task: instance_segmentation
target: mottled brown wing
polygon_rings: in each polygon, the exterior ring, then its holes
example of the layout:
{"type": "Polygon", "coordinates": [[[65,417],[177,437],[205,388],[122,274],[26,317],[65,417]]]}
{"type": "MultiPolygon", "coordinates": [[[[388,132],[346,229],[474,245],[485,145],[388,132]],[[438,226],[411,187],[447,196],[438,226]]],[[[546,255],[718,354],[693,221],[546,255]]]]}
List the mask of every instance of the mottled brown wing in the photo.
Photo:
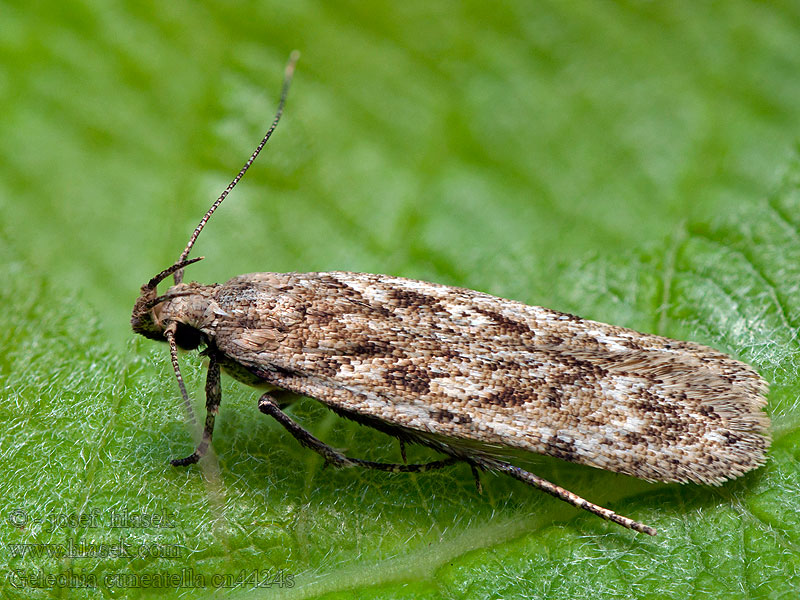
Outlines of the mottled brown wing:
{"type": "Polygon", "coordinates": [[[389,276],[332,272],[297,274],[260,273],[240,276],[221,286],[217,303],[232,319],[219,318],[214,334],[219,349],[278,386],[319,400],[332,407],[366,416],[428,435],[523,449],[646,479],[717,484],[763,464],[770,422],[764,413],[766,382],[750,367],[708,347],[646,334],[468,290],[389,276]]]}

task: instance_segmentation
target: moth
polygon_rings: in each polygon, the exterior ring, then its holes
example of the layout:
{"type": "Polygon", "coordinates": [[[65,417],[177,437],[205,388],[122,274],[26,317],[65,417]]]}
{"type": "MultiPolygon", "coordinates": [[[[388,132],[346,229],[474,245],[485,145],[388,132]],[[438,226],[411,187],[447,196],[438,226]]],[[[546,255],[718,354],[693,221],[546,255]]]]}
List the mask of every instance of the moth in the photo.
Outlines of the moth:
{"type": "Polygon", "coordinates": [[[508,455],[515,450],[542,454],[651,481],[718,485],[763,465],[769,443],[769,420],[765,412],[767,384],[751,367],[707,346],[638,332],[466,289],[391,276],[345,272],[245,274],[221,284],[182,283],[184,268],[203,258],[187,259],[192,247],[212,214],[249,168],[274,131],[281,116],[298,55],[293,53],[285,72],[277,113],[268,131],[244,166],[200,221],[178,261],[143,285],[132,314],[132,330],[146,337],[167,342],[180,392],[188,407],[189,399],[179,367],[178,351],[202,348],[209,361],[205,391],[207,412],[202,439],[193,454],[171,462],[178,467],[195,463],[208,451],[221,400],[220,370],[247,384],[267,388],[257,403],[260,411],[276,419],[298,441],[338,468],[355,466],[393,472],[423,472],[463,462],[470,466],[479,488],[478,470],[499,471],[599,516],[639,532],[655,535],[656,529],[592,503],[509,462],[508,455]],[[283,411],[287,393],[314,398],[339,415],[399,438],[404,463],[379,463],[347,456],[313,436],[283,411]],[[423,444],[444,454],[444,459],[422,464],[405,464],[405,443],[423,444]],[[175,283],[159,296],[157,286],[171,274],[175,283]]]}

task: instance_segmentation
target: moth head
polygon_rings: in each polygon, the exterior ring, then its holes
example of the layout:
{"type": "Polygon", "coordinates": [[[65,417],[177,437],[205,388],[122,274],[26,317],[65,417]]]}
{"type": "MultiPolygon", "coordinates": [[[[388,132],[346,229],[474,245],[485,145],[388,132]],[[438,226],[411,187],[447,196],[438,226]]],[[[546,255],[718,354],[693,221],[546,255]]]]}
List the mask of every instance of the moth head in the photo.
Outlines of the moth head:
{"type": "Polygon", "coordinates": [[[259,144],[236,176],[208,210],[190,237],[189,241],[176,263],[156,275],[147,283],[141,287],[140,295],[134,306],[131,321],[132,328],[135,332],[151,339],[163,341],[168,337],[173,351],[176,342],[182,347],[195,345],[192,335],[183,335],[187,326],[182,327],[180,323],[173,321],[162,322],[158,317],[158,305],[173,298],[196,293],[196,291],[184,290],[177,291],[172,288],[166,295],[158,296],[157,285],[169,275],[173,275],[175,286],[182,283],[183,269],[188,265],[202,259],[202,257],[186,260],[197,238],[215,211],[248,170],[271,136],[281,117],[299,53],[294,50],[285,69],[283,84],[276,114],[271,125],[259,144]],[[182,336],[187,344],[180,343],[182,336]]]}
{"type": "Polygon", "coordinates": [[[165,341],[165,325],[156,316],[157,308],[161,303],[171,299],[186,294],[181,292],[169,293],[159,296],[157,290],[158,284],[170,275],[176,275],[175,282],[180,283],[179,273],[188,265],[203,259],[203,256],[188,260],[180,260],[168,268],[157,274],[141,287],[139,296],[134,306],[131,319],[131,324],[133,331],[151,339],[165,341]]]}

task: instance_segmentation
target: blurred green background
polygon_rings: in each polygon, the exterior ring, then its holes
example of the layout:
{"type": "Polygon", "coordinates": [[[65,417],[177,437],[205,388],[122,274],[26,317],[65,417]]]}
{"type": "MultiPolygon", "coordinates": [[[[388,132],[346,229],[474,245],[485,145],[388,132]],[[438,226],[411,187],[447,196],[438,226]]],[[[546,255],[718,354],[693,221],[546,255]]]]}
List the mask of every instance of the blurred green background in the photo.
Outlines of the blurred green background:
{"type": "MultiPolygon", "coordinates": [[[[193,568],[195,572],[292,574],[294,583],[256,591],[266,596],[391,598],[636,597],[790,598],[800,586],[800,496],[796,330],[800,323],[800,201],[796,147],[800,122],[800,5],[796,2],[437,2],[0,2],[0,274],[3,278],[0,329],[0,449],[3,570],[150,573],[193,568]],[[203,233],[193,254],[207,256],[186,277],[209,283],[252,271],[346,270],[380,272],[464,286],[613,323],[714,345],[755,365],[771,382],[774,447],[768,467],[719,489],[657,485],[543,458],[531,459],[531,469],[599,503],[659,527],[661,537],[645,540],[503,478],[484,476],[485,493],[478,496],[466,467],[435,475],[403,476],[330,470],[256,411],[256,393],[228,380],[214,446],[218,454],[199,467],[175,472],[166,461],[190,450],[192,429],[185,425],[165,346],[133,339],[127,321],[140,284],[176,259],[198,219],[247,158],[273,116],[285,60],[294,48],[303,52],[284,119],[265,152],[203,233]],[[34,519],[65,513],[170,510],[178,515],[175,529],[21,526],[9,516],[17,509],[34,519]],[[31,557],[9,543],[111,542],[122,533],[137,542],[180,547],[180,557],[31,557]]],[[[323,439],[357,456],[390,462],[399,458],[394,440],[337,419],[308,399],[293,414],[323,439]]],[[[1,588],[7,597],[202,597],[209,589],[15,588],[8,577],[1,588]]],[[[185,371],[198,411],[202,406],[202,361],[187,355],[185,371]]],[[[429,452],[414,448],[412,459],[429,459],[429,452]]]]}

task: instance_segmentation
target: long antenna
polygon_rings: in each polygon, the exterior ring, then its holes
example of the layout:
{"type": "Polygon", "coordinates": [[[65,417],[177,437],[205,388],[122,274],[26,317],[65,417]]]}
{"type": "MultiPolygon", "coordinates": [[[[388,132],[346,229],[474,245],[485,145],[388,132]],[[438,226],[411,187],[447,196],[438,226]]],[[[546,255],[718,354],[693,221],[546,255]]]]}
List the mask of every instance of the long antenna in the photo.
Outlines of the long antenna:
{"type": "MultiPolygon", "coordinates": [[[[277,111],[272,123],[262,140],[236,176],[209,209],[194,230],[186,247],[180,256],[178,263],[183,262],[188,256],[196,240],[206,224],[217,208],[241,179],[262,150],[276,128],[281,117],[297,62],[300,56],[299,51],[295,50],[291,54],[285,70],[281,93],[277,111]]],[[[175,284],[181,283],[183,276],[183,269],[178,269],[173,275],[175,284]]]]}

